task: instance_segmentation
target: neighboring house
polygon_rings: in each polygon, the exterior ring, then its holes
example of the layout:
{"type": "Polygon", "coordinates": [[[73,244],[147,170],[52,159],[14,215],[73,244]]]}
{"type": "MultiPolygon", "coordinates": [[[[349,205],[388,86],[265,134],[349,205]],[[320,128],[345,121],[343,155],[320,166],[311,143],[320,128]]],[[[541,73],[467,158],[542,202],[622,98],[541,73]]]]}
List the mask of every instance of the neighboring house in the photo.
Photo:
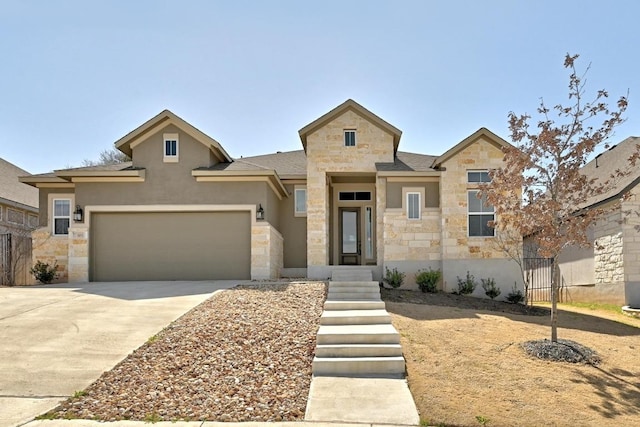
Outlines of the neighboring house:
{"type": "Polygon", "coordinates": [[[29,273],[29,269],[31,265],[31,243],[30,232],[38,226],[38,190],[19,181],[19,177],[29,175],[26,171],[0,158],[0,285],[19,285],[32,283],[32,279],[29,273]]]}
{"type": "Polygon", "coordinates": [[[442,270],[445,290],[457,289],[457,276],[495,277],[506,295],[515,282],[521,283],[518,267],[493,246],[493,230],[485,224],[495,216],[476,196],[478,185],[488,179],[487,170],[502,165],[504,140],[483,127],[438,157],[399,151],[401,131],[350,99],[299,130],[303,150],[232,159],[219,143],[166,109],[115,143],[115,147],[132,158],[132,162],[119,165],[59,170],[52,173],[23,178],[24,182],[39,188],[42,211],[39,228],[33,238],[40,243],[34,257],[46,261],[58,260],[66,279],[72,282],[91,281],[234,279],[272,279],[280,277],[306,277],[326,280],[336,268],[370,269],[379,281],[386,268],[397,268],[407,274],[407,283],[415,285],[413,275],[417,270],[430,267],[442,270]]]}
{"type": "Polygon", "coordinates": [[[28,172],[0,158],[0,234],[13,233],[17,233],[24,234],[38,225],[38,190],[19,181],[19,177],[28,176],[28,172]]]}
{"type": "MultiPolygon", "coordinates": [[[[564,250],[558,260],[563,282],[565,298],[574,301],[610,303],[640,307],[640,216],[640,164],[632,168],[628,160],[637,149],[640,138],[630,137],[605,151],[583,167],[582,171],[588,177],[603,182],[610,181],[613,185],[610,191],[589,200],[584,209],[604,209],[605,217],[589,230],[589,236],[593,246],[588,248],[571,247],[564,250]],[[631,172],[611,181],[610,176],[617,170],[631,172]]],[[[529,247],[531,241],[525,237],[525,246],[529,247]]]]}

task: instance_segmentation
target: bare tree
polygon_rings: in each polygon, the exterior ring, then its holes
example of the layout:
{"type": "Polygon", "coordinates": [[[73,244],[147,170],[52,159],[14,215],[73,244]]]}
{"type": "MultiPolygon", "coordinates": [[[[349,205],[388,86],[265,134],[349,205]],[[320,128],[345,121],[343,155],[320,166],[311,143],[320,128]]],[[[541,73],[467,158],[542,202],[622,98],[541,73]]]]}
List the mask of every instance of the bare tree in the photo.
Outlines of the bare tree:
{"type": "Polygon", "coordinates": [[[509,113],[509,126],[514,147],[504,148],[504,166],[491,172],[492,181],[484,187],[488,202],[494,205],[497,219],[493,225],[498,231],[514,230],[522,236],[531,236],[538,249],[538,256],[553,259],[552,281],[551,340],[557,343],[557,304],[560,276],[557,264],[558,256],[565,247],[572,245],[590,246],[587,229],[604,214],[602,209],[582,209],[588,206],[589,200],[605,193],[613,187],[617,178],[629,171],[613,170],[609,179],[599,181],[588,178],[580,172],[593,153],[602,147],[608,148],[608,140],[617,126],[624,122],[623,114],[627,107],[627,96],[621,96],[613,109],[607,105],[608,92],[600,90],[589,100],[585,99],[585,77],[589,67],[579,76],[574,63],[579,56],[566,54],[563,66],[570,71],[568,89],[568,106],[559,104],[549,109],[542,99],[537,110],[539,118],[534,128],[530,128],[531,115],[509,113]]]}
{"type": "Polygon", "coordinates": [[[94,160],[86,159],[82,161],[82,166],[87,167],[91,166],[110,165],[122,163],[127,162],[131,160],[128,156],[115,148],[104,150],[99,154],[98,160],[94,160]]]}

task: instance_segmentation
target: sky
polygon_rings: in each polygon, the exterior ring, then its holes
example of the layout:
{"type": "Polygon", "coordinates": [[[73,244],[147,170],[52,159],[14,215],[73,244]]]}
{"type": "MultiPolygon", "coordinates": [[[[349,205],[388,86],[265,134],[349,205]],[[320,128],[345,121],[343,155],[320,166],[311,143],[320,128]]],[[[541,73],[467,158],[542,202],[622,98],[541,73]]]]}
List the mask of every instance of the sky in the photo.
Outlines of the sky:
{"type": "Polygon", "coordinates": [[[0,157],[34,174],[79,165],[86,159],[97,159],[100,152],[113,147],[113,143],[166,108],[213,138],[234,158],[302,149],[298,130],[350,98],[403,131],[399,150],[438,156],[483,126],[509,141],[508,112],[534,114],[541,98],[549,105],[567,102],[568,71],[562,67],[566,53],[581,54],[576,67],[587,72],[587,95],[607,88],[611,103],[629,92],[628,120],[616,130],[612,143],[640,133],[640,31],[636,31],[640,5],[636,0],[481,0],[417,1],[343,0],[254,1],[126,0],[0,0],[0,97],[0,157]]]}

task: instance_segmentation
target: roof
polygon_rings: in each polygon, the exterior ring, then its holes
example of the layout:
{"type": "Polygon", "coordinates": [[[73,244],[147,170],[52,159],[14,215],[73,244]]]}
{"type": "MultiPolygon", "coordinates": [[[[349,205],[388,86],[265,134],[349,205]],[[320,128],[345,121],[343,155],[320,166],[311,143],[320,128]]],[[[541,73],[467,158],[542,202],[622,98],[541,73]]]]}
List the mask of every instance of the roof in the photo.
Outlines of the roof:
{"type": "Polygon", "coordinates": [[[431,167],[437,156],[427,155],[398,151],[393,163],[376,163],[376,169],[380,172],[432,172],[436,170],[431,167]]]}
{"type": "Polygon", "coordinates": [[[278,175],[283,179],[306,178],[306,156],[303,150],[297,150],[295,151],[283,152],[247,157],[236,159],[231,163],[219,163],[208,168],[201,168],[204,170],[210,170],[236,172],[247,171],[245,172],[258,171],[266,171],[275,170],[278,175]]]}
{"type": "Polygon", "coordinates": [[[220,143],[199,130],[170,111],[166,109],[117,141],[115,143],[115,147],[130,157],[132,156],[132,146],[152,134],[171,124],[174,125],[210,149],[219,161],[232,161],[231,157],[228,155],[220,143]]]}
{"type": "Polygon", "coordinates": [[[394,152],[396,153],[402,133],[403,132],[398,129],[351,99],[349,99],[343,103],[299,130],[299,135],[303,145],[304,150],[306,153],[307,140],[307,136],[316,130],[320,128],[337,117],[348,111],[353,111],[357,114],[365,118],[375,125],[393,135],[394,152]]]}
{"type": "Polygon", "coordinates": [[[616,171],[621,171],[625,173],[622,177],[612,179],[612,185],[609,191],[592,198],[588,200],[586,206],[591,206],[609,201],[611,199],[619,197],[634,186],[640,184],[640,167],[637,166],[632,168],[629,162],[630,157],[637,151],[640,150],[640,137],[629,137],[600,154],[581,169],[581,172],[589,178],[596,179],[601,183],[611,179],[611,175],[616,173],[616,171]]]}
{"type": "Polygon", "coordinates": [[[435,159],[431,167],[438,168],[442,164],[473,143],[480,138],[484,137],[487,139],[497,147],[501,149],[504,147],[513,147],[508,142],[486,128],[482,127],[475,132],[464,139],[440,156],[435,159]]]}
{"type": "Polygon", "coordinates": [[[14,202],[27,207],[31,207],[37,209],[39,204],[38,190],[20,182],[18,177],[29,175],[28,172],[1,158],[0,159],[0,198],[10,202],[14,202]]]}

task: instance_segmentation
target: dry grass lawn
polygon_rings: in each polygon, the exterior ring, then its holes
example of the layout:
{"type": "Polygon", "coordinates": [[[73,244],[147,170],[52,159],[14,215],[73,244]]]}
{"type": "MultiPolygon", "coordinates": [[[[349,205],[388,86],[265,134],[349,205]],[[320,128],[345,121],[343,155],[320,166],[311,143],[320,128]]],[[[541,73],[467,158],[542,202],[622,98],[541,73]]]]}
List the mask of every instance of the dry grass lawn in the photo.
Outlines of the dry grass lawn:
{"type": "Polygon", "coordinates": [[[640,426],[640,320],[608,312],[562,307],[559,316],[559,337],[583,344],[598,352],[603,361],[597,366],[543,361],[527,356],[520,345],[525,341],[547,338],[551,335],[547,315],[515,314],[507,305],[468,297],[422,294],[418,291],[383,291],[387,309],[392,314],[393,323],[400,333],[407,364],[409,384],[424,425],[465,426],[563,426],[640,426]]]}

